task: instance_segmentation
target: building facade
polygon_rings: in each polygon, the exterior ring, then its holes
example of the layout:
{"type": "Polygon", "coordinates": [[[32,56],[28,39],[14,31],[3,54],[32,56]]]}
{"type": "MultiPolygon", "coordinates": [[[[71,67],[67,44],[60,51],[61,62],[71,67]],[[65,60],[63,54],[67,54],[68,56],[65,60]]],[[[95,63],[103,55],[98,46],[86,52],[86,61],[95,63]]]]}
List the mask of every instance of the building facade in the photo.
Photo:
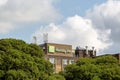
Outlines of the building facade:
{"type": "Polygon", "coordinates": [[[75,57],[78,58],[93,57],[96,57],[96,51],[93,46],[92,49],[88,49],[88,46],[85,47],[87,48],[84,48],[76,47],[75,52],[75,57]]]}
{"type": "Polygon", "coordinates": [[[72,45],[60,44],[50,43],[46,43],[42,45],[41,45],[45,54],[46,61],[47,60],[49,60],[53,65],[53,66],[55,73],[57,73],[64,70],[64,68],[66,65],[74,63],[74,57],[72,56],[74,56],[72,52],[72,45]]]}
{"type": "Polygon", "coordinates": [[[93,48],[93,50],[88,50],[86,46],[86,49],[83,49],[77,48],[74,50],[72,49],[72,45],[61,44],[51,43],[45,43],[39,46],[41,46],[42,47],[45,54],[45,59],[50,61],[53,65],[54,72],[57,73],[61,71],[64,71],[64,68],[66,65],[74,63],[78,58],[85,57],[92,57],[96,56],[96,52],[93,48]]]}

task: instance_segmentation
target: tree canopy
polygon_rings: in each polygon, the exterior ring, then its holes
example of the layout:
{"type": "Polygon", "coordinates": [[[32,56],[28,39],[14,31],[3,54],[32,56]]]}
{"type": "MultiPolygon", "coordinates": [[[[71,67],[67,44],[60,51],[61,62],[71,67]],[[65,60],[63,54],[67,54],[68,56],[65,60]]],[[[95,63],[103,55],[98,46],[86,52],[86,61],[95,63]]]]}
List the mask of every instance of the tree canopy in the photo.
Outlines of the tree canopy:
{"type": "Polygon", "coordinates": [[[120,67],[118,61],[115,57],[111,56],[100,56],[102,57],[90,58],[80,58],[75,64],[69,65],[65,67],[65,71],[61,73],[66,79],[67,80],[120,80],[120,67]]]}
{"type": "MultiPolygon", "coordinates": [[[[53,80],[55,79],[56,80],[56,76],[54,75],[53,74],[53,69],[52,64],[48,61],[44,59],[44,55],[42,49],[38,46],[34,44],[28,44],[25,42],[21,40],[11,39],[0,39],[0,80],[51,80],[49,79],[54,78],[53,80]]],[[[59,74],[58,77],[61,77],[59,74]]],[[[64,80],[63,78],[62,80],[64,80]]]]}

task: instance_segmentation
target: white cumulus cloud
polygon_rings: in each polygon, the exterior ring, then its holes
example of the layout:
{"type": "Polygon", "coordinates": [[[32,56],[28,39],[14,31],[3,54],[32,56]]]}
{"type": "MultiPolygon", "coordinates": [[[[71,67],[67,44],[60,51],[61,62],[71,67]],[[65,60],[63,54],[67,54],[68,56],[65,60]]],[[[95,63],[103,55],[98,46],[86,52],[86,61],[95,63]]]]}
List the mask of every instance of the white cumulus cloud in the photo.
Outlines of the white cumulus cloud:
{"type": "MultiPolygon", "coordinates": [[[[51,22],[51,21],[54,21],[59,18],[60,15],[57,10],[55,9],[55,7],[53,6],[53,4],[55,0],[0,0],[0,4],[1,6],[0,6],[0,23],[2,23],[2,25],[0,26],[1,29],[0,29],[0,32],[4,33],[3,32],[5,32],[12,30],[11,28],[15,28],[10,26],[8,26],[9,25],[3,24],[3,23],[10,23],[10,24],[13,24],[13,25],[18,23],[24,23],[27,22],[27,23],[30,23],[30,22],[51,22]],[[4,25],[3,27],[2,25],[4,25]],[[6,26],[6,28],[4,28],[6,26]],[[5,31],[6,30],[6,31],[5,31]]],[[[17,27],[17,26],[16,26],[17,27]]]]}
{"type": "Polygon", "coordinates": [[[5,3],[6,5],[7,0],[0,0],[0,6],[4,5],[5,3]]]}
{"type": "Polygon", "coordinates": [[[96,47],[96,49],[100,50],[104,50],[106,48],[110,45],[111,45],[111,42],[109,40],[109,36],[111,32],[108,28],[108,30],[104,30],[100,31],[100,30],[94,28],[93,26],[94,26],[90,19],[86,19],[80,16],[76,15],[68,18],[61,24],[55,25],[57,24],[52,23],[47,26],[41,27],[39,27],[41,28],[32,35],[36,36],[38,38],[37,41],[38,39],[40,44],[41,43],[43,42],[43,35],[44,33],[48,33],[48,42],[58,43],[71,44],[73,45],[73,47],[79,46],[83,47],[88,46],[91,48],[92,46],[96,47]]]}
{"type": "Polygon", "coordinates": [[[107,2],[99,5],[97,5],[92,9],[90,9],[87,13],[85,17],[91,19],[95,26],[94,27],[100,30],[105,30],[110,29],[111,31],[110,39],[113,41],[113,45],[110,47],[112,48],[107,51],[115,50],[114,51],[116,50],[117,53],[120,47],[119,44],[120,46],[120,36],[119,38],[120,30],[120,0],[108,0],[107,2]]]}
{"type": "Polygon", "coordinates": [[[13,30],[12,24],[8,22],[0,22],[0,32],[1,34],[8,33],[9,30],[13,30]]]}

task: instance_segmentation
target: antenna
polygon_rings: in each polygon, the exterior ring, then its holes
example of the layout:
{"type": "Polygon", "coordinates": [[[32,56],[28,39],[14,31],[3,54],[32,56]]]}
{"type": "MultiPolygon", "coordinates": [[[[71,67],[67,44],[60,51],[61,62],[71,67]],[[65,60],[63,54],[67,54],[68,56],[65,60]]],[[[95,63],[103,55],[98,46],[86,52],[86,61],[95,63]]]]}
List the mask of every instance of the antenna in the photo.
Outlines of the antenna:
{"type": "Polygon", "coordinates": [[[36,44],[37,42],[37,37],[35,36],[33,36],[33,43],[36,44]]]}
{"type": "Polygon", "coordinates": [[[43,35],[43,39],[44,43],[48,43],[48,33],[44,33],[43,35]]]}

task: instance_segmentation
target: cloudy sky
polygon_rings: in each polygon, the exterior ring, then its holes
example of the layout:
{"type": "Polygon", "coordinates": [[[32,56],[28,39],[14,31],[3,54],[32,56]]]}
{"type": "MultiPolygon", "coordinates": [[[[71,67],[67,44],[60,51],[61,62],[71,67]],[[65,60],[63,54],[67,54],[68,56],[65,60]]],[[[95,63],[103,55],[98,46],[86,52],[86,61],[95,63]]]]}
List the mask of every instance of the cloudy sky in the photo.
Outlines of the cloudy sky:
{"type": "Polygon", "coordinates": [[[73,49],[77,46],[83,47],[88,46],[90,50],[93,45],[97,50],[98,51],[98,55],[102,54],[111,53],[116,53],[120,52],[120,4],[120,0],[69,0],[0,0],[0,38],[15,38],[24,40],[29,43],[33,42],[32,37],[35,36],[37,37],[37,43],[39,44],[43,43],[43,35],[44,33],[48,33],[48,42],[55,43],[69,44],[73,45],[73,49]]]}

